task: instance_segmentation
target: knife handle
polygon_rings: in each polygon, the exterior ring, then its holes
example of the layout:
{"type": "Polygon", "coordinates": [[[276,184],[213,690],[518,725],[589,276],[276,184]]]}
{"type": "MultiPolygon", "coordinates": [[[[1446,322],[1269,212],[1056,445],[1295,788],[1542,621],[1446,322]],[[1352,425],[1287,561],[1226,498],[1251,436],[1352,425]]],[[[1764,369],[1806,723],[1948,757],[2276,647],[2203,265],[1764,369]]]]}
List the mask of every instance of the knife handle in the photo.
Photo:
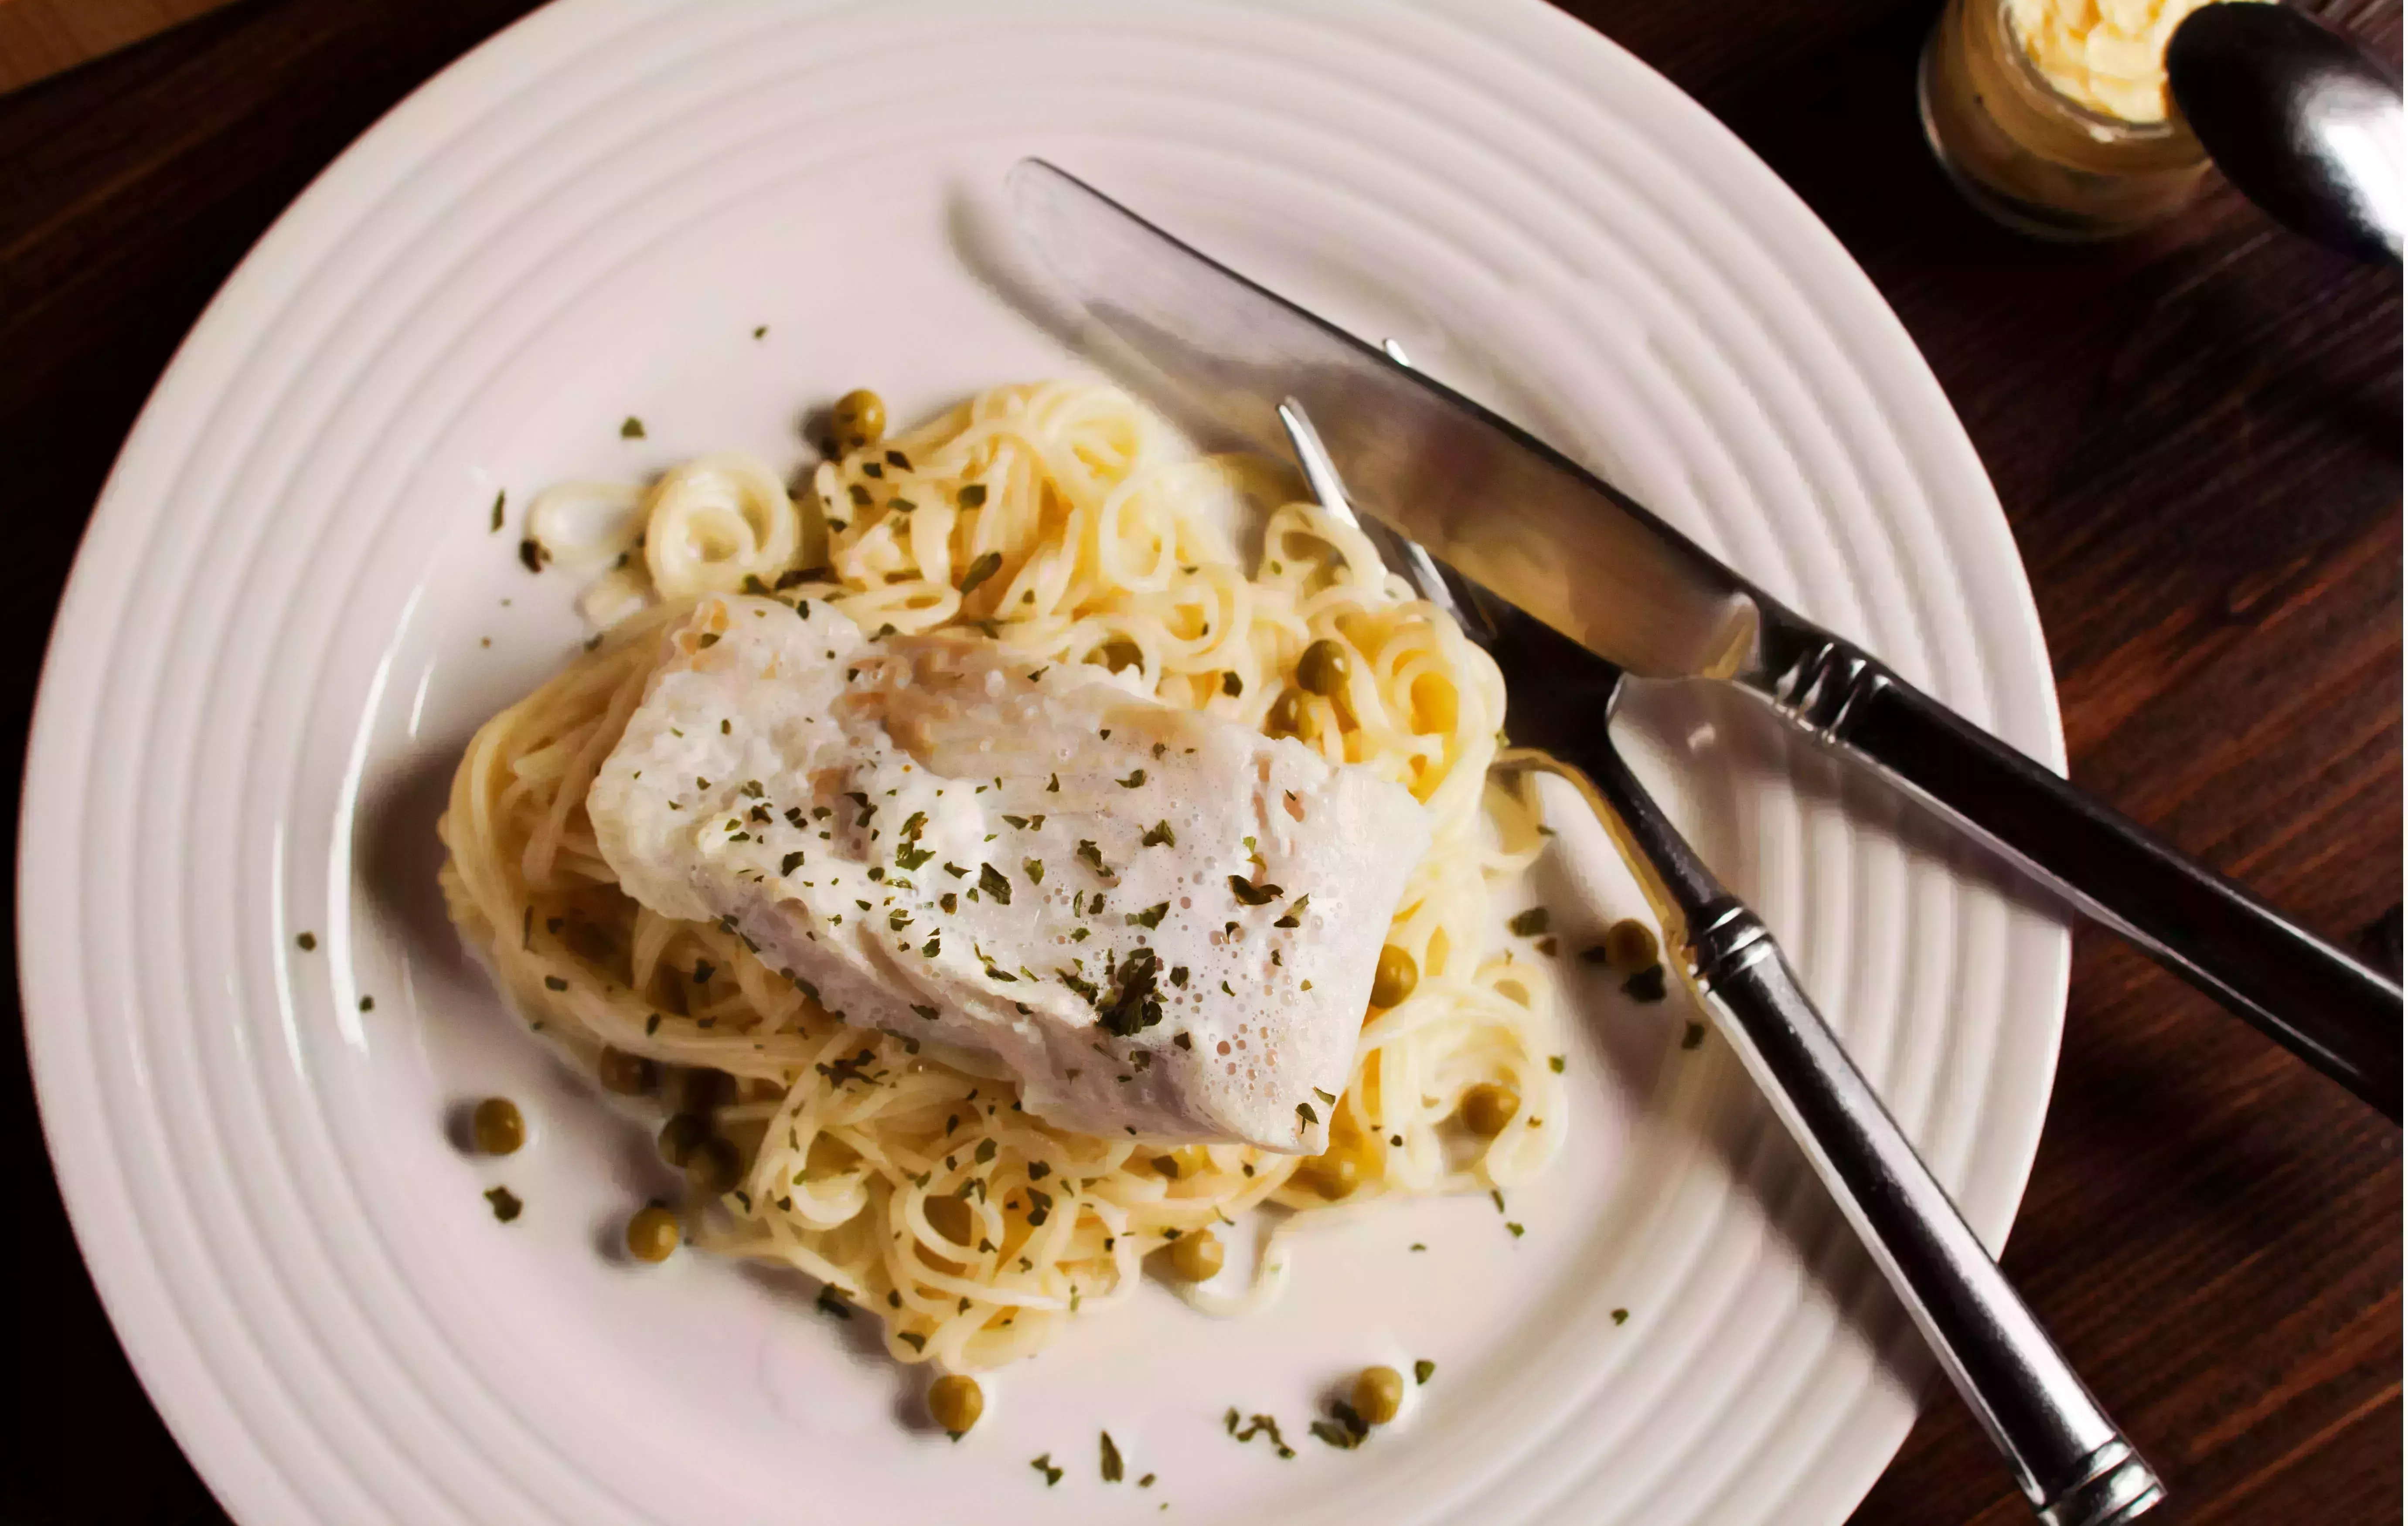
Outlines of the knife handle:
{"type": "Polygon", "coordinates": [[[1607,740],[1571,758],[1601,819],[1655,906],[1675,962],[1802,1148],[2013,1472],[2032,1507],[2048,1526],[2103,1526],[2133,1520],[2165,1497],[2161,1484],[2094,1399],[1961,1217],[1818,1013],[1763,922],[1724,889],[1655,805],[1607,740]]]}
{"type": "Polygon", "coordinates": [[[2400,986],[2309,932],[1907,683],[1858,648],[1813,631],[1767,684],[1749,687],[1807,730],[1871,762],[1894,781],[1972,828],[2028,869],[2394,1120],[2401,1116],[2402,996],[2400,986]]]}

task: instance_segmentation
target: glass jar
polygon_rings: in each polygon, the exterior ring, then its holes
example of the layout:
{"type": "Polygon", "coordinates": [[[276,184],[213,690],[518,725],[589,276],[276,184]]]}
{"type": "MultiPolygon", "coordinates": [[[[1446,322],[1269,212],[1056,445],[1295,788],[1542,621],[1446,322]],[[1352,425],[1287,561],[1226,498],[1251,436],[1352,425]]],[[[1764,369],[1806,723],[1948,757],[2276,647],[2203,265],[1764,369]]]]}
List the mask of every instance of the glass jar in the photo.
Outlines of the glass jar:
{"type": "Polygon", "coordinates": [[[2193,197],[2208,163],[2202,147],[2176,113],[2153,121],[2128,121],[2075,101],[2054,87],[2025,50],[2007,0],[1948,0],[1923,53],[1919,85],[1921,120],[1935,154],[1967,198],[1990,217],[2022,233],[2065,241],[2108,238],[2165,218],[2193,197]]]}

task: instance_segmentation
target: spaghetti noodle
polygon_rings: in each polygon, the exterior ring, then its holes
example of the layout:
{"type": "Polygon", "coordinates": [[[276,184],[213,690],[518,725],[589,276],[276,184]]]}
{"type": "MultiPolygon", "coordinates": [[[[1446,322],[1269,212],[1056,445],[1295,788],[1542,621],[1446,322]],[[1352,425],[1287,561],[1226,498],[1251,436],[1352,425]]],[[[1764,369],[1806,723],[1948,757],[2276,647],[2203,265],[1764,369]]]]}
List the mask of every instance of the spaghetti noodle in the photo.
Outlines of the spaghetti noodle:
{"type": "Polygon", "coordinates": [[[1277,1291],[1289,1225],[1342,1204],[1517,1185],[1545,1166],[1566,1128],[1548,993],[1529,964],[1486,952],[1499,919],[1491,889],[1536,857],[1541,837],[1526,779],[1492,778],[1505,697],[1490,660],[1383,568],[1360,531],[1283,495],[1277,473],[1250,459],[1194,457],[1166,424],[1106,386],[1050,381],[987,391],[907,435],[867,444],[819,466],[798,503],[757,460],[724,454],[676,467],[639,497],[608,485],[570,484],[538,501],[529,527],[562,562],[615,560],[584,606],[614,624],[595,649],[480,730],[456,774],[444,822],[444,886],[453,919],[538,1028],[592,1070],[610,1049],[668,1066],[683,1105],[734,1148],[739,1179],[687,1209],[706,1248],[792,1264],[881,1317],[896,1358],[977,1371],[1037,1350],[1080,1308],[1127,1297],[1146,1254],[1266,1208],[1276,1218],[1245,1293],[1189,1292],[1202,1307],[1234,1312],[1277,1291]],[[1010,1076],[936,1061],[905,1036],[847,1026],[760,961],[732,927],[659,917],[624,892],[596,847],[584,796],[663,658],[662,634],[699,594],[740,591],[829,602],[867,631],[974,628],[1029,659],[1128,668],[1155,698],[1296,737],[1331,762],[1370,769],[1412,791],[1436,829],[1386,934],[1417,977],[1403,998],[1369,1012],[1324,1154],[1300,1160],[1235,1144],[1166,1146],[1066,1132],[1020,1110],[1010,1076]],[[1296,684],[1298,657],[1321,640],[1342,644],[1336,684],[1296,684]],[[1484,1091],[1478,1134],[1460,1116],[1473,1091],[1484,1091]],[[1240,555],[1248,523],[1259,524],[1259,551],[1240,555]]]}

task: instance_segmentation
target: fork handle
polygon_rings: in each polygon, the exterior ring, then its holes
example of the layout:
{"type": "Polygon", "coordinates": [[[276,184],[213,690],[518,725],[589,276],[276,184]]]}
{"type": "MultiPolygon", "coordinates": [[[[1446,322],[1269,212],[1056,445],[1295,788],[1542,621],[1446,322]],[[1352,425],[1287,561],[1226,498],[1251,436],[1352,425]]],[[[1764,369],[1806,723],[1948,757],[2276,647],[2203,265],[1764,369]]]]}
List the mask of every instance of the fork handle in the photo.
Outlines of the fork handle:
{"type": "Polygon", "coordinates": [[[1764,923],[1720,885],[1654,803],[1607,740],[1564,761],[1583,770],[1605,808],[1598,812],[1650,897],[1684,976],[1800,1146],[2010,1467],[2040,1519],[2051,1526],[2109,1526],[2132,1520],[2162,1500],[2163,1487],[2087,1391],[1963,1219],[1816,1010],[1764,923]]]}
{"type": "Polygon", "coordinates": [[[2402,997],[2400,986],[2307,931],[1917,690],[1862,650],[1803,624],[1788,632],[1796,655],[1756,691],[1809,731],[1871,762],[1893,780],[1972,828],[2030,871],[2394,1120],[2401,1115],[2402,997]]]}

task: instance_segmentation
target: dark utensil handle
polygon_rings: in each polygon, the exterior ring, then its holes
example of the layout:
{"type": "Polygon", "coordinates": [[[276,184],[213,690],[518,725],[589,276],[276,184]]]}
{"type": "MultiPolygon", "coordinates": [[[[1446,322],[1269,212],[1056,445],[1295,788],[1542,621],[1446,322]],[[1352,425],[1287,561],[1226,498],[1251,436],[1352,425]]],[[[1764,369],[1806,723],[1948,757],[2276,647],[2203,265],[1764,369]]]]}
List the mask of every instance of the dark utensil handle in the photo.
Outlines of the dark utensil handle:
{"type": "Polygon", "coordinates": [[[2025,866],[2397,1122],[2401,1115],[2402,999],[2400,986],[2312,934],[1920,692],[1856,648],[1818,633],[1761,692],[1805,728],[1865,758],[1895,780],[1973,828],[2025,866]]]}

